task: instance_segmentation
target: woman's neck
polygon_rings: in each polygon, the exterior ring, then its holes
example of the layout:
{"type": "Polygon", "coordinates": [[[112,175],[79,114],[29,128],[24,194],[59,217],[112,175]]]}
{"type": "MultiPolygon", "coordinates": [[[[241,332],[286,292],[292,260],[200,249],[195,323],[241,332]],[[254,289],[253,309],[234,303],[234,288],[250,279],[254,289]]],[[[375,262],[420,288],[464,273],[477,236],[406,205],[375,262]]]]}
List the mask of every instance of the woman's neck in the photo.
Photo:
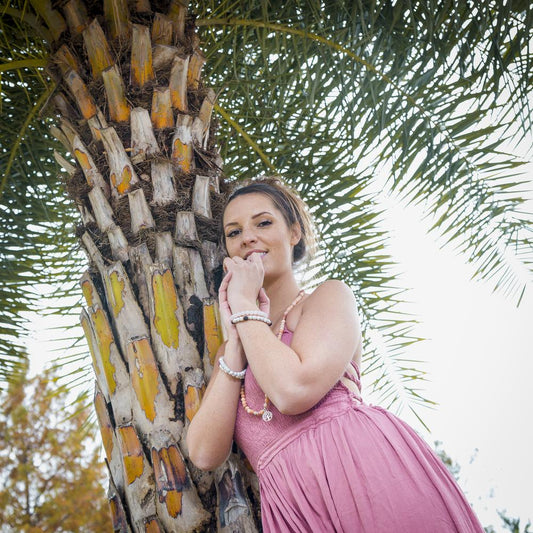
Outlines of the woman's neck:
{"type": "Polygon", "coordinates": [[[292,270],[285,275],[278,278],[269,283],[264,283],[264,288],[270,301],[270,316],[273,322],[273,326],[277,327],[283,314],[287,308],[292,302],[297,295],[300,289],[292,272],[292,270]]]}

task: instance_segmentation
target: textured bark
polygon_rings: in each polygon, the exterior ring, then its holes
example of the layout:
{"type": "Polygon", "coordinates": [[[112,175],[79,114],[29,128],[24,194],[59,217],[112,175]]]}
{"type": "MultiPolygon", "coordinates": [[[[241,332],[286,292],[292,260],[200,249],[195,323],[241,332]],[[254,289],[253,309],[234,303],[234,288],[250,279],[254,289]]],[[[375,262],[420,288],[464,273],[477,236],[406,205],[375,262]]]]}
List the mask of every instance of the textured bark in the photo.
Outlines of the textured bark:
{"type": "Polygon", "coordinates": [[[130,109],[126,100],[124,86],[117,65],[113,65],[102,72],[102,76],[107,97],[108,106],[111,120],[115,122],[127,122],[130,117],[130,109]]]}
{"type": "Polygon", "coordinates": [[[227,188],[222,178],[220,157],[210,132],[215,95],[200,79],[204,58],[185,4],[179,0],[151,4],[145,0],[88,2],[72,0],[64,3],[32,2],[54,37],[49,71],[59,86],[53,100],[59,120],[52,132],[70,154],[54,154],[67,176],[67,189],[82,214],[78,232],[91,265],[80,281],[86,305],[80,316],[95,371],[95,408],[101,431],[110,477],[108,493],[114,531],[258,531],[258,499],[256,479],[235,453],[215,473],[200,472],[188,459],[185,437],[188,426],[198,409],[222,338],[213,273],[221,265],[217,249],[220,206],[227,188]]]}

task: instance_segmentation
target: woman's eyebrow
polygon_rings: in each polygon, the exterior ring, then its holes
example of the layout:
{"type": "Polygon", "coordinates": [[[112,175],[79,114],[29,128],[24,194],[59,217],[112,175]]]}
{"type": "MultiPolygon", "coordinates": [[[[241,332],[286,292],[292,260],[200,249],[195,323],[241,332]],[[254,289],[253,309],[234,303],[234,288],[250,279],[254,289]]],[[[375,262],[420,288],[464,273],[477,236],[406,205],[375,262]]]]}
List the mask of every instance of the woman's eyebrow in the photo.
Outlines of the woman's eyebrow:
{"type": "MultiPolygon", "coordinates": [[[[267,214],[272,215],[273,214],[267,211],[263,211],[252,216],[251,218],[254,219],[262,215],[267,214]]],[[[238,223],[236,222],[230,222],[226,224],[225,223],[224,228],[234,225],[238,225],[238,223]]]]}

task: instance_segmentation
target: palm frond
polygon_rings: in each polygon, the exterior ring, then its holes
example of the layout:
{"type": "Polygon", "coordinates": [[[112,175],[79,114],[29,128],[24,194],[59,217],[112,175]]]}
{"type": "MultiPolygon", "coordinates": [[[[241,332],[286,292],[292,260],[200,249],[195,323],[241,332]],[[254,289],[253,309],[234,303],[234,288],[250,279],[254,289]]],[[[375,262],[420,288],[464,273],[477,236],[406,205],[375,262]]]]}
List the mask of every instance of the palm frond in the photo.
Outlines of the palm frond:
{"type": "MultiPolygon", "coordinates": [[[[359,301],[367,348],[367,372],[385,404],[427,405],[417,385],[425,378],[419,363],[405,360],[405,347],[419,339],[412,335],[413,317],[397,312],[403,290],[395,285],[396,267],[386,248],[386,236],[380,225],[380,206],[375,191],[376,176],[387,175],[388,187],[411,202],[423,204],[436,232],[477,265],[477,276],[493,280],[494,286],[519,299],[530,281],[533,262],[529,214],[524,212],[522,159],[506,152],[502,139],[509,145],[520,142],[531,129],[531,32],[533,20],[528,2],[441,2],[434,0],[407,3],[300,0],[289,2],[258,0],[198,1],[194,6],[208,59],[206,79],[219,91],[219,136],[226,174],[233,180],[274,171],[281,174],[304,196],[315,215],[323,242],[318,262],[322,276],[340,277],[352,286],[359,301]]],[[[49,271],[60,277],[67,268],[76,269],[74,257],[64,258],[62,251],[74,249],[66,227],[74,218],[70,207],[62,203],[48,146],[53,143],[42,126],[26,118],[50,85],[37,69],[12,70],[21,61],[43,60],[45,47],[38,19],[26,11],[23,0],[4,6],[0,31],[0,50],[6,62],[2,76],[2,120],[0,137],[7,147],[22,139],[0,202],[3,217],[12,218],[12,247],[0,251],[15,262],[24,261],[21,271],[45,277],[37,267],[39,257],[48,257],[49,271]],[[51,255],[52,231],[61,244],[51,255]],[[27,223],[21,215],[32,209],[33,222],[27,223]],[[22,242],[36,252],[29,255],[22,242]]],[[[0,170],[7,167],[10,150],[2,148],[0,170]]]]}
{"type": "Polygon", "coordinates": [[[0,383],[12,378],[24,362],[26,353],[23,339],[28,329],[26,314],[37,306],[42,297],[39,285],[54,283],[56,287],[54,295],[68,294],[71,289],[63,290],[60,283],[79,271],[72,252],[76,247],[74,236],[76,217],[72,205],[65,196],[58,174],[59,169],[52,156],[51,147],[58,145],[48,132],[50,120],[43,116],[43,108],[53,90],[53,86],[33,67],[42,66],[45,56],[44,43],[30,37],[24,27],[25,21],[34,19],[25,17],[12,19],[2,18],[0,30],[0,56],[13,59],[2,71],[0,133],[0,223],[2,230],[0,242],[0,259],[2,263],[0,278],[0,301],[3,305],[0,320],[0,383]]]}
{"type": "Polygon", "coordinates": [[[465,1],[444,5],[434,1],[391,6],[390,2],[361,3],[312,1],[283,3],[259,1],[198,3],[198,24],[203,31],[210,80],[220,92],[220,106],[232,121],[221,121],[221,141],[226,173],[237,180],[270,171],[260,153],[301,193],[313,209],[322,235],[324,274],[341,277],[352,285],[359,301],[367,339],[367,367],[385,404],[407,397],[416,404],[424,403],[419,390],[412,385],[424,377],[419,364],[402,360],[406,345],[417,340],[411,336],[412,318],[395,312],[402,291],[394,286],[395,264],[385,250],[386,236],[379,229],[379,206],[370,189],[376,175],[387,173],[390,188],[414,203],[423,203],[436,231],[478,265],[478,276],[489,280],[494,275],[494,286],[519,299],[531,277],[531,235],[525,233],[532,217],[522,214],[524,200],[519,190],[525,183],[519,172],[522,159],[502,152],[500,140],[506,136],[515,138],[531,128],[531,114],[524,113],[531,84],[529,37],[532,21],[527,6],[507,13],[514,17],[502,19],[490,2],[477,3],[472,11],[465,1]]]}

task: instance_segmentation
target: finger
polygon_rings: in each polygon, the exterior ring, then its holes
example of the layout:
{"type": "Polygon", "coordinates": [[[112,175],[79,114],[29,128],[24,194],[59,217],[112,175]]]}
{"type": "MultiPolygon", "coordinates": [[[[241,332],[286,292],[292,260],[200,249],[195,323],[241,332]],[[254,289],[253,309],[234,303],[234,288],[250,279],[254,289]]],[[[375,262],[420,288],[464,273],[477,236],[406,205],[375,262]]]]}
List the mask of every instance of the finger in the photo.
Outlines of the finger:
{"type": "Polygon", "coordinates": [[[269,299],[264,288],[262,286],[258,294],[258,299],[260,303],[269,303],[269,299]]]}
{"type": "Polygon", "coordinates": [[[261,288],[258,295],[258,300],[259,308],[260,310],[269,314],[270,308],[270,301],[268,297],[264,288],[261,288]]]}
{"type": "Polygon", "coordinates": [[[230,280],[232,276],[231,270],[223,279],[219,288],[219,307],[221,314],[224,318],[228,318],[232,313],[228,301],[227,294],[227,290],[230,280]]]}
{"type": "Polygon", "coordinates": [[[227,292],[227,288],[229,284],[229,282],[232,276],[232,272],[228,271],[222,280],[219,289],[219,296],[222,292],[225,295],[227,292]]]}
{"type": "Polygon", "coordinates": [[[254,264],[258,271],[261,275],[264,275],[264,267],[262,257],[260,253],[254,252],[254,254],[253,252],[249,258],[253,264],[254,264]]]}
{"type": "Polygon", "coordinates": [[[223,261],[223,268],[225,273],[227,273],[232,262],[232,261],[230,257],[225,257],[223,261]]]}

